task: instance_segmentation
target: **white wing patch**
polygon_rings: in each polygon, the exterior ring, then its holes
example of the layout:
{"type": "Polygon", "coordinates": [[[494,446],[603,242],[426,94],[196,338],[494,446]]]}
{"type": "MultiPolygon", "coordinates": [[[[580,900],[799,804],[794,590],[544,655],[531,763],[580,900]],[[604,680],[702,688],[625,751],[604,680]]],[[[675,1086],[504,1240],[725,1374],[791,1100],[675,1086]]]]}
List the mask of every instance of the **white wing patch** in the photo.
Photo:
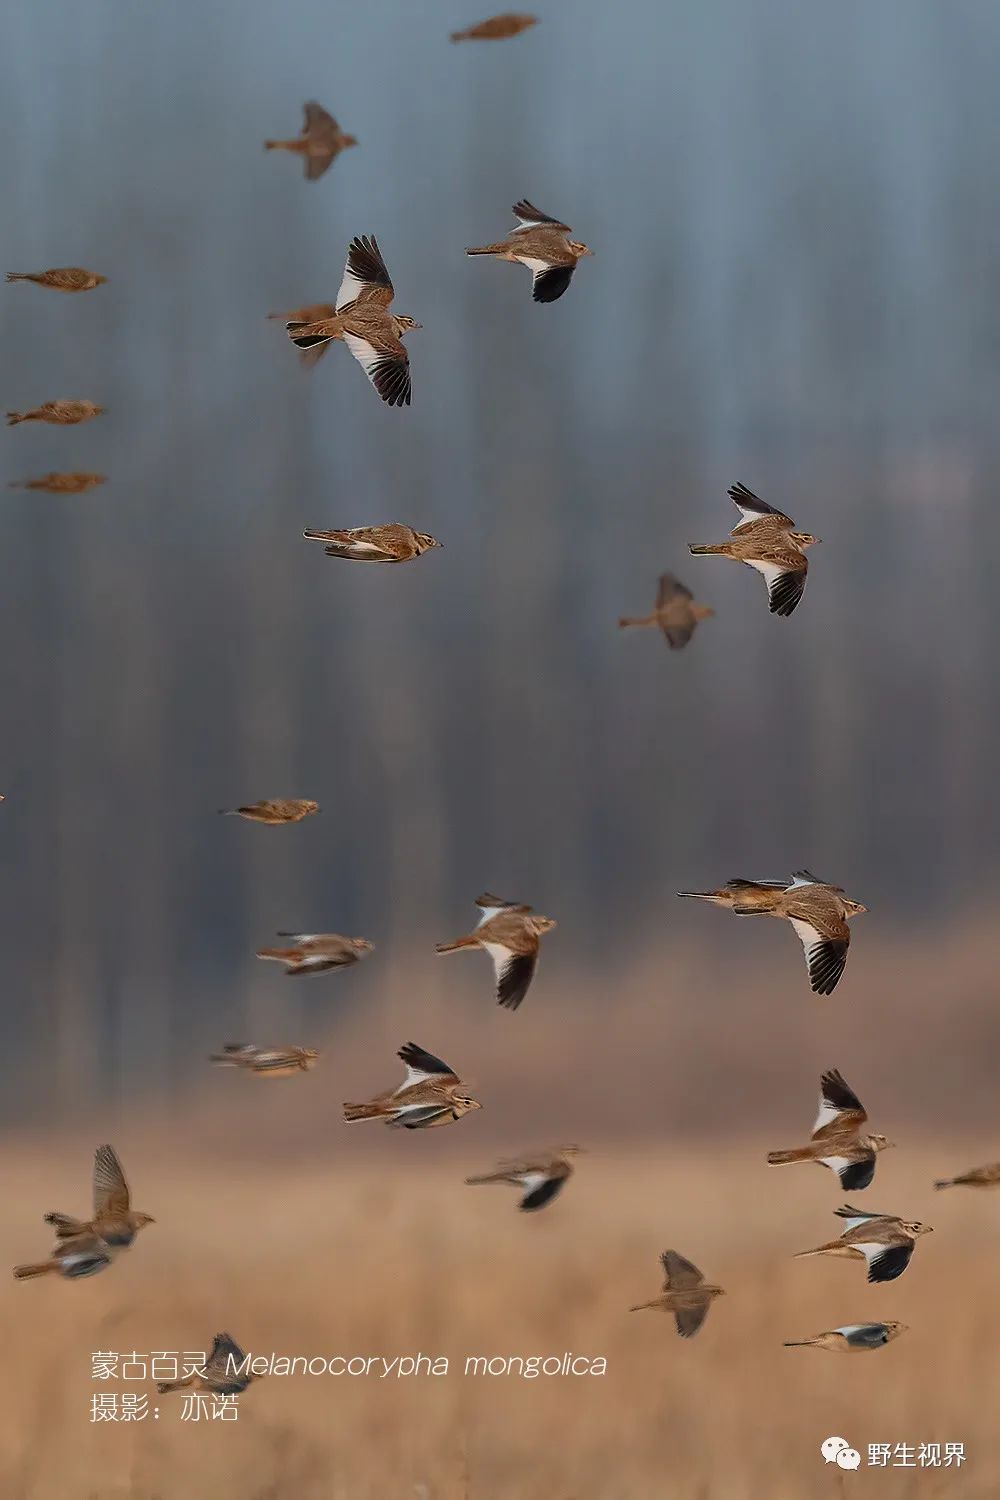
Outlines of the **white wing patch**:
{"type": "Polygon", "coordinates": [[[854,1164],[847,1157],[820,1157],[822,1164],[826,1166],[839,1175],[844,1169],[854,1164]]]}
{"type": "Polygon", "coordinates": [[[350,267],[349,257],[345,267],[343,279],[337,295],[336,304],[336,312],[340,312],[348,305],[357,299],[363,289],[370,284],[354,274],[350,267]]]}
{"type": "Polygon", "coordinates": [[[476,927],[481,927],[487,922],[509,908],[502,906],[490,906],[481,908],[482,915],[476,927]]]}
{"type": "Polygon", "coordinates": [[[807,969],[814,950],[823,946],[826,941],[816,929],[809,923],[799,918],[790,916],[789,920],[804,949],[806,957],[807,969]]]}
{"type": "Polygon", "coordinates": [[[517,261],[532,270],[534,277],[552,268],[550,263],[536,257],[516,256],[517,261]]]}
{"type": "Polygon", "coordinates": [[[526,1194],[530,1194],[549,1180],[548,1174],[539,1172],[520,1174],[518,1180],[526,1194]]]}
{"type": "Polygon", "coordinates": [[[840,1116],[843,1110],[829,1101],[821,1091],[819,1109],[813,1129],[814,1136],[824,1127],[840,1116]]]}
{"type": "Polygon", "coordinates": [[[499,943],[484,942],[482,946],[492,959],[498,984],[502,977],[504,970],[514,957],[508,949],[499,943]]]}

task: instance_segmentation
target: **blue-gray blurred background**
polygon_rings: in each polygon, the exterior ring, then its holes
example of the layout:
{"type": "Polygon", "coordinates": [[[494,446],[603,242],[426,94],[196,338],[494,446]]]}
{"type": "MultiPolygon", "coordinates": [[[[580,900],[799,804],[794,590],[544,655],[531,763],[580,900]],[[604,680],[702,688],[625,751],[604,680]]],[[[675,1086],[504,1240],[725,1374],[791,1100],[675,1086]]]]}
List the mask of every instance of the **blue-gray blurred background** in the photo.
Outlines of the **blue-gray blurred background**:
{"type": "MultiPolygon", "coordinates": [[[[74,396],[107,403],[109,415],[76,430],[23,426],[2,435],[2,478],[69,468],[106,472],[108,485],[78,498],[3,491],[0,814],[5,1111],[22,1119],[137,1089],[179,1091],[201,1075],[205,1048],[248,1031],[276,1041],[413,994],[412,1030],[428,1045],[419,1006],[440,987],[494,1028],[485,959],[438,967],[432,944],[465,930],[484,885],[559,917],[535,991],[516,1021],[526,1048],[540,1014],[598,1031],[632,962],[688,953],[722,1028],[739,1012],[744,961],[780,990],[774,1019],[812,1006],[790,934],[737,931],[725,915],[676,904],[676,888],[812,866],[868,904],[834,1015],[878,1009],[862,946],[926,955],[987,918],[996,895],[996,589],[1000,282],[996,78],[1000,12],[978,0],[848,0],[833,7],[774,0],[539,0],[540,25],[511,42],[451,46],[448,31],[481,18],[480,0],[291,0],[157,6],[36,0],[7,14],[0,74],[3,270],[81,264],[107,274],[108,286],[72,299],[20,284],[0,289],[3,408],[74,396]],[[268,312],[334,297],[348,240],[377,234],[412,333],[413,408],[384,408],[342,347],[307,374],[268,312]],[[725,489],[741,479],[819,536],[804,602],[791,621],[770,618],[760,578],[721,560],[688,558],[688,541],[720,541],[734,520],[725,489]],[[502,237],[519,196],[566,220],[595,251],[557,305],[534,306],[523,269],[464,257],[464,247],[502,237]],[[378,951],[362,968],[296,994],[253,950],[286,927],[369,935],[378,951]],[[395,520],[434,532],[446,547],[400,569],[329,561],[300,531],[395,520]],[[718,611],[681,655],[653,632],[619,633],[618,615],[645,612],[667,567],[718,611]],[[315,185],[263,138],[294,135],[313,96],[361,140],[315,185]],[[266,796],[316,797],[321,816],[278,831],[217,817],[215,809],[266,796]]],[[[925,988],[895,1004],[913,1042],[923,1010],[948,1011],[952,976],[923,966],[925,988]]],[[[984,1005],[994,966],[985,960],[965,983],[984,1005]]],[[[387,1085],[400,1035],[389,1027],[379,1046],[387,1085]]]]}

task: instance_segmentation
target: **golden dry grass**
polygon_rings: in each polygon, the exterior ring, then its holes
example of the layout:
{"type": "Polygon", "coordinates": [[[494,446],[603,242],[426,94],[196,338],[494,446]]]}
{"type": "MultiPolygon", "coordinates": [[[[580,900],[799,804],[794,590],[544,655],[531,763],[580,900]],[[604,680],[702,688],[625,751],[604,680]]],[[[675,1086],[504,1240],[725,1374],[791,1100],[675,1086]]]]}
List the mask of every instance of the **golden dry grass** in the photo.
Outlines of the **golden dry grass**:
{"type": "MultiPolygon", "coordinates": [[[[256,1167],[212,1156],[204,1131],[130,1128],[127,1161],[139,1205],[158,1217],[137,1247],[108,1273],[78,1284],[8,1282],[3,1293],[0,1471],[4,1500],[408,1500],[423,1485],[430,1500],[824,1500],[842,1495],[994,1497],[1000,1490],[1000,1454],[993,1429],[1000,1390],[1000,1309],[994,1294],[1000,1194],[933,1193],[931,1178],[995,1154],[989,1142],[965,1140],[929,1149],[911,1140],[884,1159],[868,1201],[935,1224],[902,1281],[873,1289],[855,1264],[789,1258],[833,1233],[840,1194],[831,1176],[813,1167],[767,1168],[764,1139],[721,1151],[678,1143],[657,1153],[608,1147],[584,1158],[566,1193],[539,1216],[519,1215],[512,1190],[464,1187],[463,1174],[491,1161],[493,1148],[463,1122],[451,1132],[336,1134],[306,1161],[255,1142],[256,1167]],[[179,1396],[156,1398],[151,1384],[98,1388],[90,1377],[91,1352],[194,1348],[222,1327],[256,1352],[449,1355],[454,1371],[444,1378],[272,1377],[250,1388],[236,1424],[181,1424],[179,1396]],[[659,1290],[658,1252],[672,1244],[728,1288],[696,1340],[681,1343],[665,1316],[626,1310],[659,1290]],[[865,1452],[869,1441],[964,1441],[969,1458],[965,1470],[839,1472],[820,1463],[819,1442],[836,1432],[865,1452]],[[466,1354],[561,1354],[564,1349],[608,1358],[606,1377],[462,1377],[466,1354]],[[849,1321],[898,1317],[912,1330],[888,1349],[854,1359],[781,1347],[783,1340],[849,1321]],[[161,1415],[133,1428],[89,1423],[94,1389],[146,1389],[161,1415]]],[[[44,1210],[84,1208],[89,1141],[78,1137],[5,1151],[6,1203],[0,1226],[10,1261],[34,1258],[45,1247],[44,1210]]]]}

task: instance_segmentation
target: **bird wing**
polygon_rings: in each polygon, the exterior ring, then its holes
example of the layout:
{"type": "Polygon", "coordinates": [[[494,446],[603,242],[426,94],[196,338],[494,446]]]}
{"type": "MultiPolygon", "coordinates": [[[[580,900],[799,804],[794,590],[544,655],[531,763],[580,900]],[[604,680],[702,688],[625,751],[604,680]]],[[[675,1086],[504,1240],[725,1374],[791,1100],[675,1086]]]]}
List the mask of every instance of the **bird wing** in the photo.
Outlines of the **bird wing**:
{"type": "Polygon", "coordinates": [[[915,1242],[911,1238],[902,1243],[887,1245],[874,1242],[856,1244],[855,1248],[864,1253],[868,1268],[868,1282],[873,1283],[885,1282],[897,1279],[905,1270],[915,1249],[915,1242]]]}
{"type": "Polygon", "coordinates": [[[788,617],[793,613],[803,594],[806,582],[808,563],[803,555],[798,555],[793,562],[791,556],[788,564],[762,559],[746,559],[747,564],[764,577],[768,592],[769,611],[781,617],[788,617]]]}
{"type": "Polygon", "coordinates": [[[485,893],[476,899],[475,903],[483,913],[478,924],[479,928],[503,912],[530,913],[532,909],[530,905],[506,901],[489,893],[485,893]]]}
{"type": "Polygon", "coordinates": [[[502,944],[484,941],[482,945],[493,961],[497,984],[497,1004],[515,1011],[524,999],[534,974],[538,959],[538,949],[525,953],[515,953],[502,944]]]}
{"type": "Polygon", "coordinates": [[[120,1162],[112,1145],[101,1145],[95,1153],[93,1180],[93,1210],[95,1219],[110,1217],[127,1213],[130,1207],[130,1192],[120,1162]]]}
{"type": "Polygon", "coordinates": [[[414,1085],[428,1080],[458,1082],[457,1076],[447,1063],[424,1050],[414,1043],[408,1042],[399,1051],[397,1055],[406,1065],[406,1075],[402,1084],[394,1092],[394,1096],[414,1085]]]}
{"type": "Polygon", "coordinates": [[[867,1150],[860,1158],[854,1159],[842,1156],[833,1156],[820,1158],[824,1164],[836,1173],[843,1190],[851,1192],[860,1191],[868,1187],[874,1178],[876,1163],[876,1152],[867,1150]]]}
{"type": "Polygon", "coordinates": [[[824,1073],[821,1078],[819,1110],[812,1132],[813,1140],[832,1133],[840,1134],[848,1130],[858,1130],[869,1118],[859,1099],[838,1070],[834,1069],[824,1073]]]}
{"type": "Polygon", "coordinates": [[[844,893],[844,888],[833,885],[821,879],[804,868],[793,872],[793,877],[791,885],[787,887],[790,891],[794,887],[811,885],[823,887],[840,894],[844,893]]]}
{"type": "Polygon", "coordinates": [[[413,1129],[427,1126],[452,1112],[452,1106],[444,1101],[443,1103],[406,1106],[400,1108],[393,1119],[388,1122],[391,1128],[402,1128],[413,1129]]]}
{"type": "Polygon", "coordinates": [[[674,598],[681,597],[689,601],[693,599],[693,593],[671,573],[664,573],[659,577],[656,600],[656,609],[661,610],[674,598]]]}
{"type": "Polygon", "coordinates": [[[344,339],[353,356],[362,366],[366,374],[383,401],[390,406],[411,405],[411,383],[408,355],[402,342],[393,335],[386,335],[378,341],[382,347],[376,347],[371,338],[345,331],[344,339]]]}
{"type": "Polygon", "coordinates": [[[303,134],[323,133],[329,135],[337,133],[339,128],[335,119],[316,101],[309,101],[303,107],[304,120],[303,127],[303,134]]]}
{"type": "Polygon", "coordinates": [[[521,1185],[526,1190],[519,1206],[521,1210],[530,1212],[540,1208],[554,1199],[562,1189],[567,1179],[565,1176],[552,1176],[540,1173],[525,1175],[521,1185]]]}
{"type": "Polygon", "coordinates": [[[692,1263],[671,1249],[663,1252],[659,1258],[665,1274],[664,1291],[676,1291],[692,1289],[704,1281],[703,1273],[692,1263]]]}
{"type": "Polygon", "coordinates": [[[527,199],[521,199],[514,205],[512,211],[518,223],[513,233],[536,227],[543,226],[569,233],[571,227],[546,214],[532,205],[527,199]]]}
{"type": "Polygon", "coordinates": [[[389,307],[394,295],[394,289],[383,258],[374,236],[362,236],[353,238],[348,250],[343,279],[335,301],[338,313],[356,301],[371,301],[385,307],[389,307]]]}
{"type": "Polygon", "coordinates": [[[741,483],[737,483],[728,490],[729,496],[740,511],[741,520],[734,529],[735,533],[741,526],[767,515],[779,524],[783,523],[788,530],[795,524],[789,517],[763,500],[741,483]]]}
{"type": "Polygon", "coordinates": [[[821,916],[801,916],[789,914],[789,920],[803,947],[811,986],[814,993],[828,995],[833,992],[845,968],[850,937],[846,922],[842,918],[837,925],[824,921],[821,916]]]}
{"type": "Polygon", "coordinates": [[[310,151],[306,156],[304,162],[304,175],[306,180],[313,181],[320,179],[328,169],[335,158],[336,153],[331,151],[318,154],[314,151],[310,151]]]}
{"type": "Polygon", "coordinates": [[[877,1220],[889,1223],[900,1223],[898,1216],[887,1215],[875,1212],[860,1211],[847,1204],[835,1211],[835,1216],[845,1220],[844,1236],[863,1225],[870,1224],[877,1220]]]}
{"type": "Polygon", "coordinates": [[[550,303],[559,299],[568,288],[576,266],[552,266],[545,262],[533,259],[524,259],[523,263],[528,265],[533,270],[532,293],[533,300],[540,303],[550,303]]]}
{"type": "Polygon", "coordinates": [[[231,1377],[235,1372],[229,1362],[231,1357],[236,1365],[242,1364],[245,1354],[227,1332],[220,1332],[215,1335],[212,1347],[202,1372],[205,1378],[218,1380],[227,1377],[231,1377]]]}
{"type": "Polygon", "coordinates": [[[698,1301],[675,1309],[674,1314],[676,1327],[680,1336],[686,1338],[692,1337],[700,1328],[705,1320],[710,1304],[710,1299],[706,1297],[698,1301]]]}

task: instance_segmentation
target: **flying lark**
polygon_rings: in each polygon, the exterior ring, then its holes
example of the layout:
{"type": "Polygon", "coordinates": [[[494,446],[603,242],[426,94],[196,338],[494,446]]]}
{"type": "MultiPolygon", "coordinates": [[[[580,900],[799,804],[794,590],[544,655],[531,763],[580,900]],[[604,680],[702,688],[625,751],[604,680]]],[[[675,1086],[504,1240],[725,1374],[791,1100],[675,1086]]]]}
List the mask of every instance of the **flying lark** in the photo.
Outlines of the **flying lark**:
{"type": "Polygon", "coordinates": [[[466,255],[491,255],[499,259],[526,265],[533,272],[532,297],[537,302],[552,302],[561,297],[568,287],[580,258],[594,254],[584,243],[569,239],[570,227],[536,209],[526,200],[520,200],[512,210],[519,223],[503,241],[482,247],[466,249],[466,255]]]}
{"type": "Polygon", "coordinates": [[[225,1044],[221,1053],[211,1055],[209,1061],[218,1066],[230,1066],[262,1076],[277,1077],[286,1077],[311,1070],[320,1054],[314,1049],[291,1046],[283,1048],[264,1048],[249,1044],[225,1044]]]}
{"type": "Polygon", "coordinates": [[[357,137],[343,132],[334,118],[314,100],[303,106],[304,122],[300,134],[296,139],[264,141],[265,150],[284,150],[304,156],[304,174],[307,180],[314,181],[322,177],[332,163],[343,150],[358,145],[357,137]]]}
{"type": "Polygon", "coordinates": [[[862,1134],[861,1129],[868,1119],[867,1113],[856,1095],[836,1069],[822,1074],[819,1110],[809,1145],[799,1148],[769,1152],[767,1159],[770,1165],[804,1162],[818,1162],[836,1173],[843,1189],[852,1192],[867,1188],[874,1178],[877,1153],[893,1145],[881,1134],[862,1134]]]}
{"type": "Polygon", "coordinates": [[[27,281],[62,292],[81,292],[93,289],[108,281],[105,276],[77,267],[51,269],[40,273],[6,273],[7,282],[27,281]]]}
{"type": "Polygon", "coordinates": [[[468,40],[495,39],[504,39],[512,37],[528,29],[537,23],[537,18],[530,15],[514,13],[505,13],[490,18],[478,24],[451,33],[452,43],[468,40]]]}
{"type": "Polygon", "coordinates": [[[327,530],[307,529],[302,533],[306,539],[322,541],[328,544],[325,549],[327,555],[361,561],[397,563],[407,561],[443,544],[429,534],[417,531],[406,525],[398,523],[389,523],[381,526],[327,530]]]}
{"type": "Polygon", "coordinates": [[[343,340],[385,403],[391,406],[409,405],[412,396],[408,354],[402,342],[405,331],[422,327],[409,316],[393,314],[389,311],[394,295],[394,288],[374,236],[361,236],[351,242],[333,317],[309,323],[291,319],[286,326],[290,339],[301,351],[323,348],[332,340],[343,340]]]}
{"type": "Polygon", "coordinates": [[[216,1333],[211,1351],[201,1372],[192,1374],[180,1379],[157,1383],[158,1394],[164,1394],[194,1386],[200,1391],[216,1395],[241,1395],[253,1380],[264,1378],[240,1367],[246,1363],[247,1356],[227,1332],[216,1333]]]}
{"type": "Polygon", "coordinates": [[[270,825],[279,825],[298,822],[320,810],[317,801],[306,799],[263,799],[255,803],[232,809],[220,809],[220,815],[229,816],[239,816],[248,820],[270,825]]]}
{"type": "Polygon", "coordinates": [[[156,1221],[150,1215],[132,1210],[130,1191],[118,1157],[112,1145],[101,1145],[95,1152],[93,1176],[93,1216],[91,1221],[83,1221],[61,1213],[45,1214],[45,1222],[54,1227],[59,1241],[72,1241],[89,1235],[97,1237],[114,1252],[131,1246],[140,1230],[156,1221]]]}
{"type": "Polygon", "coordinates": [[[35,408],[22,412],[6,412],[7,425],[12,426],[27,422],[44,422],[56,425],[73,425],[84,422],[104,413],[106,409],[88,400],[59,400],[46,402],[35,408]]]}
{"type": "Polygon", "coordinates": [[[550,1202],[560,1193],[573,1171],[571,1157],[581,1152],[582,1148],[574,1145],[559,1147],[554,1151],[524,1158],[501,1161],[494,1172],[466,1178],[466,1185],[501,1183],[517,1186],[523,1194],[519,1206],[522,1211],[533,1211],[541,1208],[550,1202]]]}
{"type": "Polygon", "coordinates": [[[867,1279],[870,1283],[891,1281],[902,1275],[908,1265],[918,1238],[932,1231],[932,1227],[916,1221],[905,1221],[898,1217],[857,1210],[846,1205],[835,1212],[846,1221],[846,1226],[839,1239],[828,1242],[815,1249],[797,1253],[796,1259],[824,1254],[855,1259],[864,1259],[868,1267],[867,1279]]]}
{"type": "Polygon", "coordinates": [[[285,975],[318,974],[356,963],[373,950],[374,944],[365,938],[349,938],[334,934],[297,934],[279,931],[278,936],[291,939],[293,946],[281,948],[262,948],[255,954],[260,959],[277,961],[286,964],[285,975]]]}
{"type": "Polygon", "coordinates": [[[721,1287],[705,1282],[703,1274],[697,1267],[673,1250],[665,1250],[660,1257],[665,1275],[662,1294],[651,1301],[633,1306],[630,1311],[653,1309],[674,1313],[677,1330],[681,1337],[691,1337],[698,1332],[707,1315],[712,1299],[725,1294],[721,1287]]]}
{"type": "Polygon", "coordinates": [[[344,1103],[344,1121],[379,1119],[392,1126],[410,1129],[431,1128],[455,1122],[470,1111],[480,1109],[482,1105],[466,1092],[466,1088],[448,1064],[411,1042],[404,1045],[397,1054],[406,1066],[406,1077],[396,1089],[379,1095],[367,1103],[344,1103]]]}
{"type": "Polygon", "coordinates": [[[13,1274],[16,1279],[31,1279],[50,1274],[59,1274],[68,1279],[76,1279],[92,1275],[104,1270],[112,1264],[112,1252],[104,1241],[92,1233],[84,1233],[58,1240],[48,1261],[18,1265],[13,1268],[13,1274]]]}
{"type": "Polygon", "coordinates": [[[706,900],[727,908],[738,915],[762,914],[788,920],[802,944],[811,988],[814,993],[828,995],[834,991],[844,971],[850,940],[848,920],[867,911],[865,906],[845,896],[843,888],[823,882],[806,870],[795,871],[791,884],[733,879],[722,889],[706,892],[679,892],[678,896],[706,900]]]}
{"type": "Polygon", "coordinates": [[[785,617],[792,615],[804,591],[808,568],[805,550],[821,540],[807,533],[795,531],[792,519],[762,500],[741,484],[736,484],[727,491],[741,513],[741,520],[730,533],[731,541],[720,545],[688,545],[692,555],[721,555],[746,564],[762,574],[767,585],[770,612],[785,617]]]}
{"type": "Polygon", "coordinates": [[[531,983],[538,962],[540,937],[557,925],[554,919],[533,914],[531,906],[501,900],[491,894],[483,894],[475,900],[483,915],[474,932],[451,942],[437,945],[436,950],[440,955],[467,949],[482,948],[490,955],[495,969],[498,1004],[515,1011],[523,1000],[531,983]]]}
{"type": "Polygon", "coordinates": [[[690,641],[699,622],[714,615],[713,609],[694,601],[691,591],[670,573],[664,573],[659,580],[655,607],[652,613],[641,617],[624,617],[619,619],[619,628],[656,626],[661,629],[671,649],[681,649],[690,641]]]}
{"type": "Polygon", "coordinates": [[[991,1187],[1000,1184],[1000,1161],[980,1167],[974,1168],[952,1178],[935,1181],[934,1187],[939,1190],[957,1185],[962,1185],[978,1188],[991,1187]]]}
{"type": "Polygon", "coordinates": [[[880,1348],[908,1330],[906,1324],[890,1321],[843,1326],[807,1339],[790,1341],[785,1341],[785,1347],[812,1347],[837,1352],[864,1352],[880,1348]]]}
{"type": "Polygon", "coordinates": [[[10,488],[44,491],[51,493],[82,493],[106,482],[106,476],[100,474],[79,472],[65,473],[53,472],[42,476],[9,483],[10,488]]]}

